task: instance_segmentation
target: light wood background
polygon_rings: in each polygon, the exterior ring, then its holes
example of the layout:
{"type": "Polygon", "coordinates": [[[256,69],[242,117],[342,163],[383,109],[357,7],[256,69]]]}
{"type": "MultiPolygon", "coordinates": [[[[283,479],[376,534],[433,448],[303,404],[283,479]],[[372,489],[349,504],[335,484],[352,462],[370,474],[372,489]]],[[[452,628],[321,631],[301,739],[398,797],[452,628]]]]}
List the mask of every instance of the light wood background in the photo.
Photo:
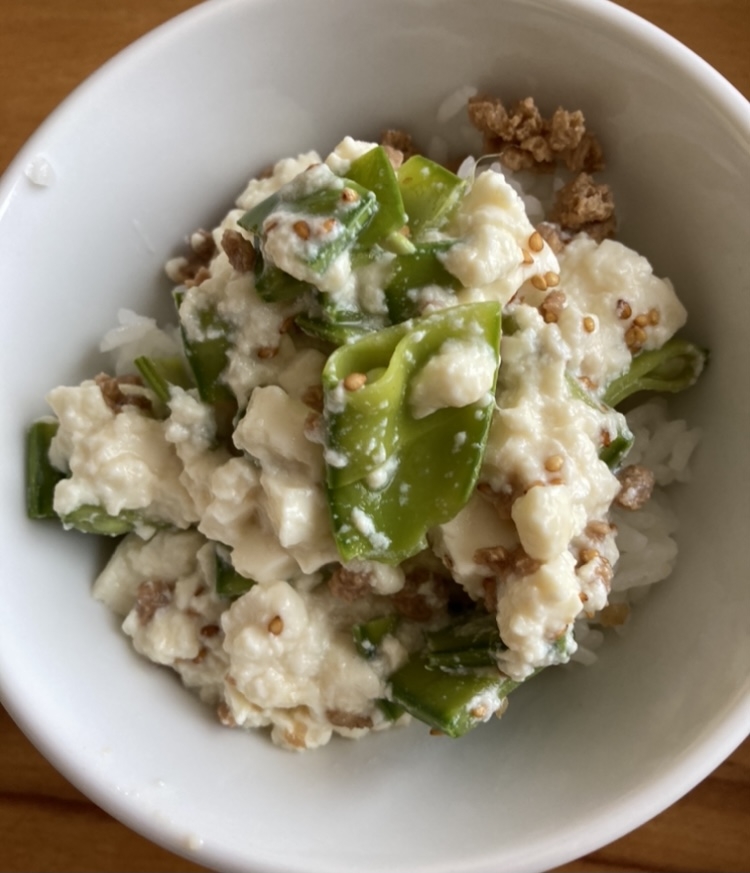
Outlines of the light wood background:
{"type": "MultiPolygon", "coordinates": [[[[196,3],[192,0],[0,0],[0,172],[4,169],[22,144],[52,109],[91,72],[140,35],[196,3]]],[[[4,873],[94,873],[188,873],[204,869],[168,853],[127,829],[90,802],[47,763],[21,733],[4,710],[0,709],[0,870],[4,873]]],[[[748,873],[750,869],[750,739],[717,770],[682,800],[636,831],[593,854],[558,869],[557,873],[593,873],[649,871],[656,873],[748,873]]],[[[750,93],[750,0],[620,0],[620,4],[660,26],[698,53],[748,97],[750,93]]]]}

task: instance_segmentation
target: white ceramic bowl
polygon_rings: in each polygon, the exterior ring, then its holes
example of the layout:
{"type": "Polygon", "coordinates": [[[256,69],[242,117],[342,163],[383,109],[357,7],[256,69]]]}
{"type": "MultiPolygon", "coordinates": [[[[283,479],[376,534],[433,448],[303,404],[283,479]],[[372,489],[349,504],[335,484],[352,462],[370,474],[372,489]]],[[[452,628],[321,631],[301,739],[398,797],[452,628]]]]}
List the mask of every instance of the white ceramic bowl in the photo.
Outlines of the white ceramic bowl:
{"type": "Polygon", "coordinates": [[[220,870],[323,873],[537,871],[584,854],[641,824],[703,779],[746,735],[750,718],[750,596],[745,549],[750,516],[748,232],[750,228],[750,108],[709,66],[664,34],[614,5],[589,0],[215,0],[182,16],[127,50],[81,87],[37,133],[5,175],[0,193],[0,286],[4,291],[0,372],[3,376],[0,628],[0,685],[4,702],[40,750],[73,782],[125,823],[171,849],[220,870]],[[658,273],[671,276],[690,310],[689,335],[712,349],[712,364],[701,384],[675,406],[704,431],[691,485],[678,492],[681,549],[678,570],[637,612],[624,638],[611,639],[594,668],[552,671],[518,694],[504,719],[459,741],[433,740],[418,726],[298,756],[273,748],[264,736],[226,730],[167,674],[137,658],[117,629],[117,621],[88,595],[101,555],[95,541],[24,520],[22,436],[48,389],[97,371],[97,341],[122,304],[155,315],[169,312],[162,262],[178,250],[186,233],[219,217],[249,175],[280,155],[314,147],[324,151],[346,133],[371,138],[386,126],[404,126],[424,140],[436,131],[435,112],[446,95],[469,83],[513,99],[531,93],[549,110],[559,103],[582,108],[605,143],[626,241],[651,257],[658,273]],[[48,162],[53,175],[48,187],[34,186],[24,171],[38,157],[48,162]]]}

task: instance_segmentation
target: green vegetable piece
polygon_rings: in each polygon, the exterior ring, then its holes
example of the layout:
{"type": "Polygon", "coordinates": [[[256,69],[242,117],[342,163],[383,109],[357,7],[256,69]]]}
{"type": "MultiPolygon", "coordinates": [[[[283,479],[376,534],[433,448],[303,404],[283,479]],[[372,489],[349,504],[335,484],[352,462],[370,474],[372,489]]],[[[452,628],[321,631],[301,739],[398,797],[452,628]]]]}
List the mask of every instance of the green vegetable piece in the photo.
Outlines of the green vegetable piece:
{"type": "Polygon", "coordinates": [[[392,261],[391,272],[384,289],[389,316],[394,324],[419,315],[417,292],[427,286],[437,286],[448,289],[456,290],[461,287],[461,282],[444,268],[439,256],[454,244],[451,240],[432,243],[424,243],[416,245],[413,252],[396,256],[392,261]]]}
{"type": "Polygon", "coordinates": [[[123,510],[115,516],[110,515],[101,507],[97,505],[85,505],[78,508],[71,513],[60,518],[66,528],[73,528],[81,532],[106,536],[120,536],[131,532],[137,528],[145,526],[149,527],[162,528],[166,526],[164,522],[150,520],[144,516],[142,510],[123,510]]]}
{"type": "Polygon", "coordinates": [[[629,429],[623,428],[611,442],[607,445],[602,447],[599,452],[599,459],[605,463],[612,470],[619,468],[632,447],[634,440],[633,436],[629,429]]]}
{"type": "MultiPolygon", "coordinates": [[[[242,228],[260,237],[263,223],[278,206],[282,198],[282,194],[283,188],[256,205],[246,212],[237,222],[242,228]]],[[[256,255],[258,251],[258,247],[256,245],[256,255]]]]}
{"type": "MultiPolygon", "coordinates": [[[[231,326],[219,316],[214,308],[209,307],[199,312],[198,317],[200,330],[205,338],[198,340],[189,337],[183,324],[181,329],[186,358],[191,369],[200,398],[208,404],[234,399],[229,387],[221,379],[228,362],[227,356],[231,346],[231,326]]],[[[179,309],[185,296],[184,292],[174,292],[175,302],[179,309]]]]}
{"type": "Polygon", "coordinates": [[[423,656],[426,665],[431,668],[440,667],[454,670],[458,669],[497,666],[497,657],[505,648],[500,638],[496,616],[484,612],[469,614],[436,631],[425,634],[426,643],[423,656]]]}
{"type": "Polygon", "coordinates": [[[440,227],[446,221],[465,189],[466,183],[457,176],[442,166],[420,155],[414,155],[398,169],[397,176],[411,231],[412,237],[417,239],[424,230],[440,227]]]}
{"type": "Polygon", "coordinates": [[[429,651],[439,653],[452,652],[480,647],[487,648],[497,648],[500,643],[500,639],[496,616],[486,612],[476,613],[472,612],[435,631],[427,632],[426,637],[426,646],[429,651]]]}
{"type": "Polygon", "coordinates": [[[448,339],[488,345],[494,360],[496,377],[499,360],[500,308],[494,301],[447,308],[432,315],[379,331],[334,351],[323,370],[327,459],[327,495],[337,546],[344,562],[358,557],[396,564],[425,547],[427,530],[454,517],[473,492],[483,456],[494,404],[484,398],[463,407],[445,407],[416,420],[411,413],[409,400],[412,381],[448,339]],[[368,382],[357,390],[345,390],[344,381],[351,373],[368,374],[368,382]]]}
{"type": "Polygon", "coordinates": [[[410,254],[416,251],[416,245],[403,233],[398,231],[390,234],[381,241],[380,246],[385,250],[397,254],[410,254]]]}
{"type": "Polygon", "coordinates": [[[708,360],[708,352],[688,341],[680,338],[672,338],[659,349],[642,352],[634,357],[628,371],[608,384],[601,400],[610,406],[616,407],[633,394],[644,391],[651,391],[675,393],[689,388],[697,381],[708,360]]]}
{"type": "Polygon", "coordinates": [[[139,356],[134,362],[145,383],[163,403],[168,403],[170,399],[170,384],[186,389],[191,387],[191,380],[185,369],[183,360],[178,357],[157,359],[153,359],[146,356],[139,356]]]}
{"type": "Polygon", "coordinates": [[[469,669],[498,666],[496,659],[490,648],[470,648],[445,652],[427,652],[424,656],[424,664],[430,668],[438,668],[450,671],[463,671],[469,669]]]}
{"type": "Polygon", "coordinates": [[[366,622],[354,625],[352,632],[355,645],[359,654],[368,659],[372,658],[377,654],[378,648],[385,637],[395,631],[399,620],[397,615],[393,614],[372,619],[366,622]]]}
{"type": "Polygon", "coordinates": [[[387,699],[383,698],[375,700],[376,707],[380,710],[387,720],[392,722],[395,721],[403,715],[405,710],[401,705],[387,699]]]}
{"type": "Polygon", "coordinates": [[[390,161],[382,146],[377,146],[352,162],[347,173],[347,178],[372,191],[377,198],[378,208],[377,212],[366,228],[362,231],[357,242],[360,247],[369,247],[394,234],[406,225],[407,218],[398,181],[390,161]]]}
{"type": "MultiPolygon", "coordinates": [[[[27,435],[26,474],[26,496],[28,517],[34,519],[59,518],[53,508],[55,486],[65,478],[66,474],[52,466],[49,460],[49,447],[59,425],[57,421],[50,419],[41,419],[31,426],[27,435]]],[[[59,517],[65,528],[73,528],[82,532],[110,536],[117,536],[128,533],[140,526],[164,527],[164,522],[147,520],[140,510],[123,510],[116,516],[108,515],[102,507],[94,505],[83,505],[67,515],[59,517]]]]}
{"type": "Polygon", "coordinates": [[[434,729],[453,738],[460,737],[487,719],[487,700],[495,700],[499,703],[520,684],[508,678],[493,667],[456,672],[430,668],[420,656],[414,656],[390,677],[390,699],[408,712],[434,729]]]}
{"type": "MultiPolygon", "coordinates": [[[[200,399],[213,407],[219,438],[225,438],[232,432],[232,422],[237,410],[237,401],[229,386],[221,380],[228,363],[228,354],[232,346],[231,326],[219,316],[215,309],[209,307],[199,313],[199,325],[205,338],[198,340],[189,337],[182,323],[181,330],[186,359],[191,370],[200,399]]],[[[175,292],[174,297],[178,310],[184,298],[184,292],[175,292]]]]}
{"type": "Polygon", "coordinates": [[[255,261],[255,287],[258,294],[264,302],[283,302],[296,299],[313,290],[312,286],[293,277],[262,257],[259,251],[255,261]]]}
{"type": "Polygon", "coordinates": [[[330,321],[322,317],[316,317],[301,315],[296,317],[295,322],[302,331],[310,336],[336,346],[343,345],[354,341],[377,329],[382,328],[382,323],[371,322],[363,318],[357,313],[349,313],[350,320],[330,321]]]}
{"type": "Polygon", "coordinates": [[[352,246],[378,210],[376,194],[350,179],[341,179],[319,165],[304,172],[244,215],[238,222],[243,228],[257,235],[260,245],[255,247],[263,252],[269,233],[278,232],[278,224],[287,225],[293,244],[293,257],[302,265],[321,276],[337,257],[352,246]]]}
{"type": "Polygon", "coordinates": [[[229,598],[235,598],[244,594],[255,585],[255,581],[241,575],[234,567],[229,559],[223,556],[217,547],[215,563],[216,569],[216,591],[219,596],[229,598]]]}
{"type": "Polygon", "coordinates": [[[27,514],[30,519],[57,518],[53,508],[54,490],[58,482],[65,478],[65,474],[50,463],[49,456],[50,445],[58,429],[59,423],[53,419],[42,419],[33,423],[27,432],[26,449],[26,504],[27,514]]]}
{"type": "MultiPolygon", "coordinates": [[[[500,638],[496,617],[490,614],[478,612],[467,615],[440,629],[426,634],[424,648],[413,655],[406,664],[390,677],[390,699],[403,707],[414,716],[451,737],[459,737],[486,719],[488,701],[501,701],[520,684],[498,671],[497,657],[505,648],[500,638]]],[[[571,635],[569,630],[550,644],[558,660],[564,662],[569,659],[571,635]]],[[[531,675],[537,675],[543,668],[537,668],[531,675]]]]}
{"type": "MultiPolygon", "coordinates": [[[[625,458],[633,444],[634,438],[626,423],[622,423],[616,436],[610,443],[602,447],[599,452],[599,459],[605,463],[612,470],[617,469],[625,458]]],[[[602,412],[612,411],[612,407],[600,400],[590,392],[574,377],[568,374],[567,379],[568,386],[572,396],[584,402],[591,407],[602,412]]]]}

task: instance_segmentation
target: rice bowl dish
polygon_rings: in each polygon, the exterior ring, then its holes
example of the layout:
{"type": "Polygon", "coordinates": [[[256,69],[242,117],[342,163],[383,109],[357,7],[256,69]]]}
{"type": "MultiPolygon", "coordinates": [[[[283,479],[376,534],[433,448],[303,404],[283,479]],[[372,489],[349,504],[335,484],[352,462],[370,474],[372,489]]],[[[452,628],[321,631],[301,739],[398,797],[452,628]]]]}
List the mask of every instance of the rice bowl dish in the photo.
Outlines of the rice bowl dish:
{"type": "MultiPolygon", "coordinates": [[[[581,113],[560,108],[544,119],[531,97],[510,105],[472,90],[467,109],[489,156],[464,158],[456,174],[422,154],[405,131],[388,130],[381,145],[345,137],[324,160],[313,151],[282,159],[248,185],[217,229],[192,233],[190,254],[167,263],[181,331],[125,311],[101,345],[114,354],[113,369],[74,387],[57,387],[46,397],[55,417],[38,420],[28,433],[27,488],[30,518],[58,518],[65,528],[123,538],[94,585],[93,594],[120,616],[137,653],[175,670],[228,727],[271,727],[271,740],[288,749],[318,748],[337,734],[353,739],[418,718],[436,733],[457,737],[507,709],[509,692],[550,665],[593,661],[605,628],[626,625],[631,597],[670,574],[675,559],[674,516],[652,489],[687,477],[687,459],[698,438],[656,404],[635,407],[629,419],[615,408],[645,390],[675,393],[695,384],[707,359],[702,349],[676,336],[687,315],[670,282],[655,277],[648,261],[617,241],[614,196],[590,174],[605,168],[604,154],[581,113]],[[631,574],[617,575],[621,552],[630,553],[631,574]],[[550,206],[523,189],[549,192],[550,206]],[[631,451],[650,464],[628,462],[631,451]]],[[[447,123],[450,95],[437,112],[447,123]]]]}

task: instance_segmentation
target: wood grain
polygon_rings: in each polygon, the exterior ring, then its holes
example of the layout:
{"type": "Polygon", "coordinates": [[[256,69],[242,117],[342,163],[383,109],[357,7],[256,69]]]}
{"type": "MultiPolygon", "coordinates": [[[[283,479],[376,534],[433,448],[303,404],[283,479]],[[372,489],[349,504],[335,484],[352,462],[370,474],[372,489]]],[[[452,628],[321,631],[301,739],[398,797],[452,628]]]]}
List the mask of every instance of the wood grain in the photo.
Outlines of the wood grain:
{"type": "MultiPolygon", "coordinates": [[[[25,140],[62,99],[111,56],[144,33],[197,3],[189,0],[0,0],[0,170],[4,169],[25,140]]],[[[112,819],[61,777],[21,733],[4,710],[0,709],[0,870],[10,873],[60,873],[97,871],[101,873],[190,873],[204,869],[161,849],[112,819]]],[[[679,802],[636,831],[590,855],[556,869],[555,873],[594,873],[650,871],[654,873],[747,873],[750,869],[750,739],[712,774],[679,802]]],[[[622,0],[619,4],[637,13],[673,35],[708,61],[746,96],[750,95],[750,0],[622,0]]]]}

